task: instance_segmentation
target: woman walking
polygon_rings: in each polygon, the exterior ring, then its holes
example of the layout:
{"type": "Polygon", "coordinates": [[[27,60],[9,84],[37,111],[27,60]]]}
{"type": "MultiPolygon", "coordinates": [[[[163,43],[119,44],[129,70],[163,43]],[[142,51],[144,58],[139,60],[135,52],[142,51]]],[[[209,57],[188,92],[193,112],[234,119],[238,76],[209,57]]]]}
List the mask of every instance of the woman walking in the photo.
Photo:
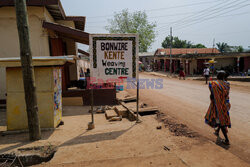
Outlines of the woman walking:
{"type": "Polygon", "coordinates": [[[231,123],[229,113],[230,108],[229,97],[230,84],[226,81],[227,76],[229,76],[224,72],[226,71],[219,71],[217,77],[217,81],[213,81],[209,83],[209,88],[211,93],[210,98],[211,102],[208,110],[205,117],[205,122],[209,125],[214,128],[218,128],[215,132],[214,134],[218,136],[219,136],[219,131],[222,130],[222,132],[225,138],[222,142],[227,145],[229,145],[229,140],[227,134],[227,128],[231,128],[231,123]]]}
{"type": "Polygon", "coordinates": [[[185,79],[185,73],[183,68],[181,66],[179,73],[179,79],[183,78],[184,81],[185,79]]]}

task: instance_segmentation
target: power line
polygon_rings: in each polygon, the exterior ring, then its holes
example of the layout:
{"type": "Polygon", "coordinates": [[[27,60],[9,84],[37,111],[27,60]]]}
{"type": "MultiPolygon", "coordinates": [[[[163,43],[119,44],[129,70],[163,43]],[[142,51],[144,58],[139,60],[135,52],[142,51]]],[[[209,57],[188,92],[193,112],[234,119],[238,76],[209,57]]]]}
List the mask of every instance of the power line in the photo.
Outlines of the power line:
{"type": "MultiPolygon", "coordinates": [[[[242,12],[244,13],[240,13],[228,15],[219,16],[215,18],[214,19],[226,17],[229,17],[243,15],[250,14],[250,12],[242,12]]],[[[216,23],[216,25],[221,24],[221,21],[220,23],[216,23]]],[[[211,26],[213,25],[215,24],[211,24],[211,26]]]]}
{"type": "MultiPolygon", "coordinates": [[[[198,15],[194,15],[188,16],[186,17],[173,22],[163,23],[164,24],[172,24],[179,23],[183,23],[183,20],[185,23],[185,19],[187,22],[189,18],[201,17],[199,16],[204,15],[204,11],[206,15],[207,14],[206,12],[208,11],[210,13],[210,12],[215,10],[216,9],[216,10],[220,9],[221,11],[221,7],[217,8],[214,9],[214,7],[217,7],[221,5],[224,5],[224,7],[228,7],[227,6],[232,4],[238,1],[239,0],[234,0],[236,1],[230,2],[230,3],[225,5],[225,3],[220,3],[211,7],[205,9],[198,12],[199,13],[198,15]],[[211,9],[213,10],[209,11],[207,10],[209,10],[211,9]]],[[[163,25],[161,28],[165,28],[163,25]]]]}
{"type": "Polygon", "coordinates": [[[197,22],[197,21],[191,24],[183,25],[181,25],[183,26],[176,29],[178,30],[189,26],[199,23],[209,20],[210,20],[214,18],[223,14],[229,13],[229,12],[237,10],[245,7],[250,5],[250,4],[247,4],[245,5],[232,10],[219,14],[212,17],[206,18],[197,22]]]}
{"type": "MultiPolygon", "coordinates": [[[[190,4],[182,5],[173,6],[165,8],[158,8],[146,10],[143,11],[147,12],[150,12],[162,10],[171,9],[186,7],[191,6],[195,6],[203,4],[214,3],[218,1],[218,0],[216,1],[210,1],[195,3],[190,4]]],[[[93,19],[107,17],[111,17],[115,15],[113,14],[109,14],[111,15],[104,15],[88,17],[87,18],[93,19]]],[[[223,1],[227,1],[225,0],[220,0],[223,1]]]]}
{"type": "MultiPolygon", "coordinates": [[[[227,0],[226,4],[223,2],[220,3],[205,9],[200,11],[198,15],[195,15],[195,17],[199,16],[197,17],[204,15],[205,12],[205,15],[207,11],[210,12],[214,11],[215,10],[221,9],[222,8],[218,6],[223,5],[225,6],[230,5],[238,1],[239,0],[236,0],[232,2],[228,1],[227,0]]],[[[189,17],[193,17],[193,14],[192,16],[188,16],[186,17],[176,21],[177,22],[178,22],[191,18],[189,17]]]]}
{"type": "Polygon", "coordinates": [[[101,23],[102,24],[107,22],[109,20],[105,20],[105,21],[92,22],[87,22],[87,24],[96,24],[96,23],[100,24],[101,23]]]}
{"type": "Polygon", "coordinates": [[[232,3],[237,2],[237,0],[235,1],[230,4],[231,6],[226,6],[228,7],[224,6],[224,7],[219,9],[218,7],[216,10],[213,10],[209,12],[196,17],[193,17],[195,18],[190,20],[192,21],[187,20],[180,23],[177,23],[176,26],[181,26],[186,24],[187,23],[189,24],[190,22],[197,21],[201,19],[203,19],[207,17],[208,16],[209,16],[225,11],[225,10],[233,8],[233,9],[229,11],[233,11],[235,7],[237,7],[239,5],[244,3],[248,1],[248,0],[243,1],[239,3],[232,5],[231,4],[234,4],[232,3]],[[213,11],[215,12],[212,12],[213,11]]]}
{"type": "MultiPolygon", "coordinates": [[[[168,16],[184,15],[189,14],[186,12],[184,13],[179,13],[167,15],[163,15],[157,16],[147,17],[150,18],[156,18],[168,16]]],[[[195,4],[184,5],[169,7],[170,8],[175,8],[187,6],[191,6],[197,4],[195,5],[201,4],[203,3],[193,3],[195,4]]],[[[105,22],[106,24],[107,20],[104,21],[101,21],[87,22],[89,24],[101,23],[105,22]]],[[[202,2],[205,3],[210,3],[215,1],[209,1],[207,2],[202,2]]],[[[162,9],[168,9],[166,8],[158,8],[159,10],[162,9]]],[[[106,15],[107,17],[111,16],[115,16],[113,15],[106,15]]],[[[217,6],[221,4],[221,3],[218,4],[214,6],[217,6]]],[[[194,12],[189,12],[190,14],[192,13],[196,13],[194,12]]],[[[152,9],[153,11],[158,9],[152,9]]],[[[221,1],[223,1],[222,4],[224,3],[224,0],[221,1]]],[[[100,16],[95,16],[98,17],[102,17],[100,16]]],[[[147,10],[145,11],[149,11],[151,10],[147,10]]],[[[88,17],[86,18],[90,18],[92,17],[88,17]]],[[[200,10],[199,13],[201,12],[200,10]]],[[[103,20],[103,17],[102,18],[103,20]]]]}
{"type": "MultiPolygon", "coordinates": [[[[179,13],[164,15],[160,15],[156,16],[148,17],[149,19],[154,18],[167,17],[172,16],[176,16],[190,14],[194,14],[198,12],[181,12],[183,13],[179,13]]],[[[100,23],[108,22],[107,21],[107,20],[103,21],[86,22],[89,24],[100,23]]]]}
{"type": "MultiPolygon", "coordinates": [[[[187,12],[185,13],[181,13],[166,15],[155,16],[149,17],[147,18],[156,18],[169,16],[184,15],[188,14],[187,12]]],[[[207,1],[209,2],[196,3],[187,5],[183,5],[170,7],[169,8],[177,8],[186,6],[199,5],[197,4],[210,3],[215,1],[207,1]]],[[[92,24],[105,22],[106,24],[107,20],[104,21],[101,21],[87,22],[88,24],[92,24]]],[[[159,9],[145,10],[148,11],[153,11],[157,10],[168,9],[168,8],[157,8],[159,9]]],[[[225,0],[221,0],[224,2],[215,5],[216,6],[223,4],[225,4],[224,1],[225,0]]],[[[206,11],[208,9],[210,8],[208,8],[206,9],[198,12],[200,13],[206,11]]],[[[115,16],[113,15],[107,15],[107,17],[111,16],[115,16]]],[[[196,12],[189,12],[190,14],[194,13],[193,14],[196,12]]],[[[95,16],[98,17],[102,17],[100,16],[95,16]]],[[[176,22],[180,21],[178,20],[179,21],[174,21],[176,22]]],[[[102,19],[104,19],[103,16],[102,19]]],[[[87,17],[90,18],[92,17],[87,17]]]]}
{"type": "MultiPolygon", "coordinates": [[[[229,15],[219,16],[214,19],[226,17],[236,16],[250,14],[250,12],[241,12],[243,13],[238,13],[229,15]]],[[[104,26],[100,26],[88,25],[87,23],[86,27],[90,28],[88,27],[99,28],[103,28],[106,26],[102,25],[104,26]]],[[[160,30],[159,29],[159,31],[160,31],[160,30]]]]}
{"type": "MultiPolygon", "coordinates": [[[[234,16],[243,15],[250,14],[250,12],[242,12],[244,13],[239,13],[231,15],[227,15],[218,17],[215,18],[227,17],[231,17],[234,16]]],[[[207,34],[202,34],[194,33],[190,32],[192,33],[187,32],[189,33],[186,33],[186,35],[199,36],[204,36],[207,34]]],[[[250,32],[250,31],[246,30],[248,31],[243,30],[245,31],[232,32],[228,32],[226,33],[214,34],[217,35],[225,34],[234,33],[249,32],[250,32]]],[[[222,22],[218,23],[212,24],[209,25],[212,26],[216,24],[216,25],[221,24],[225,24],[222,22]]],[[[203,30],[201,29],[197,30],[193,30],[193,31],[198,32],[199,30],[203,30]]]]}
{"type": "MultiPolygon", "coordinates": [[[[217,36],[226,35],[230,35],[237,34],[246,33],[250,32],[249,30],[245,30],[243,31],[236,31],[232,32],[218,33],[210,34],[210,36],[217,36]]],[[[187,36],[207,36],[207,34],[200,34],[192,33],[188,33],[184,35],[187,36]]]]}
{"type": "Polygon", "coordinates": [[[110,17],[114,16],[114,14],[112,14],[108,15],[99,16],[87,17],[88,18],[92,18],[93,19],[97,18],[110,17]]]}
{"type": "Polygon", "coordinates": [[[216,12],[208,13],[204,16],[200,17],[195,18],[197,19],[192,19],[187,22],[187,19],[186,21],[182,23],[176,24],[177,30],[181,27],[183,27],[187,25],[191,25],[192,23],[193,22],[197,24],[199,22],[203,22],[204,20],[211,19],[217,16],[220,16],[222,15],[238,9],[248,6],[250,4],[246,4],[243,6],[241,6],[237,8],[234,8],[241,4],[247,1],[242,1],[244,2],[241,2],[233,6],[228,7],[227,8],[223,8],[223,10],[216,12]],[[226,10],[224,9],[229,9],[231,8],[233,7],[233,9],[225,12],[222,11],[226,10]],[[212,14],[216,16],[211,17],[207,17],[207,16],[211,16],[212,14]],[[214,14],[217,14],[219,15],[217,15],[214,14]],[[222,14],[221,12],[222,12],[223,12],[222,14]],[[218,13],[220,13],[220,14],[218,14],[218,13]]]}
{"type": "MultiPolygon", "coordinates": [[[[176,16],[190,14],[194,14],[199,12],[200,11],[196,12],[184,12],[172,14],[164,15],[160,15],[156,16],[148,17],[149,19],[154,18],[167,17],[172,16],[176,16]]],[[[88,24],[99,23],[103,23],[108,21],[106,19],[105,21],[101,21],[87,22],[88,24]]]]}
{"type": "Polygon", "coordinates": [[[185,5],[174,6],[166,8],[159,8],[157,9],[145,10],[149,12],[154,11],[164,10],[169,9],[180,8],[190,6],[194,6],[203,4],[207,4],[212,2],[216,2],[214,1],[209,1],[205,2],[196,3],[185,5]]]}
{"type": "MultiPolygon", "coordinates": [[[[199,19],[199,22],[203,22],[206,20],[214,19],[217,16],[217,18],[223,17],[234,16],[239,15],[246,14],[246,11],[245,13],[233,14],[235,15],[220,16],[226,13],[228,13],[235,10],[242,8],[249,5],[249,4],[244,5],[246,6],[242,6],[238,8],[224,12],[225,13],[220,13],[221,12],[223,12],[223,10],[227,9],[234,7],[235,7],[240,4],[247,1],[248,0],[241,2],[233,6],[232,6],[225,8],[226,7],[225,5],[223,9],[222,11],[215,12],[211,13],[211,12],[210,10],[206,15],[201,18],[198,18],[202,16],[203,15],[198,16],[196,19],[192,19],[190,22],[186,23],[185,22],[181,24],[179,24],[179,28],[177,25],[177,30],[180,29],[184,28],[184,26],[187,27],[184,25],[190,26],[194,24],[195,24],[199,23],[197,22],[199,19]],[[219,14],[215,16],[211,17],[207,17],[208,15],[211,16],[211,14],[213,15],[218,13],[219,13],[221,14],[219,14]],[[189,24],[193,22],[194,22],[193,24],[189,24]],[[202,18],[202,21],[201,20],[202,18]]],[[[228,4],[226,5],[230,5],[236,2],[234,1],[228,4]]],[[[93,26],[95,28],[97,28],[100,26],[93,26]]],[[[204,11],[209,9],[208,7],[207,9],[203,10],[204,11]]],[[[101,26],[101,28],[105,27],[106,26],[101,26]]],[[[92,27],[92,26],[88,26],[88,27],[92,27]]],[[[212,7],[210,7],[211,10],[212,7]]],[[[215,10],[214,8],[213,11],[215,10]]],[[[216,9],[218,9],[217,7],[216,9]]],[[[204,16],[204,13],[203,14],[204,16]]]]}
{"type": "Polygon", "coordinates": [[[186,12],[171,14],[165,15],[161,15],[149,17],[147,18],[156,18],[163,17],[174,16],[183,15],[190,14],[194,14],[198,12],[200,11],[198,11],[196,12],[186,12]]]}

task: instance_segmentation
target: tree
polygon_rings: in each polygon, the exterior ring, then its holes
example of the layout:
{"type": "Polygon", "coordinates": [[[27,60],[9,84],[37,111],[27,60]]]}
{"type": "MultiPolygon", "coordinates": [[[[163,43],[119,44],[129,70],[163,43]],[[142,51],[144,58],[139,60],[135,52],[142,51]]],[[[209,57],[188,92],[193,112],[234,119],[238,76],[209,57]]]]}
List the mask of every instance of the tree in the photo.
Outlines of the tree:
{"type": "MultiPolygon", "coordinates": [[[[192,44],[192,42],[191,41],[183,40],[182,40],[177,37],[172,37],[172,48],[207,48],[202,44],[195,44],[197,45],[192,44]]],[[[165,48],[170,48],[171,41],[171,37],[169,36],[167,36],[162,43],[162,47],[165,48]]]]}
{"type": "MultiPolygon", "coordinates": [[[[162,43],[162,47],[165,48],[170,48],[171,44],[171,36],[167,36],[162,43]]],[[[173,42],[173,41],[172,40],[172,42],[173,42]]],[[[172,44],[172,46],[173,46],[173,45],[172,44]]]]}
{"type": "Polygon", "coordinates": [[[233,52],[240,52],[238,53],[244,52],[244,48],[241,46],[231,46],[224,42],[218,42],[220,43],[216,43],[217,47],[218,48],[220,52],[224,53],[233,52]]]}
{"type": "Polygon", "coordinates": [[[109,25],[104,28],[111,33],[138,33],[139,35],[139,51],[142,52],[147,52],[147,51],[151,46],[156,36],[155,29],[156,25],[155,23],[151,23],[147,20],[147,16],[145,12],[137,11],[139,12],[129,13],[127,8],[120,13],[115,14],[113,19],[108,19],[109,25]]]}
{"type": "Polygon", "coordinates": [[[236,51],[240,52],[240,53],[244,51],[244,48],[242,46],[238,46],[238,50],[236,51]]]}
{"type": "Polygon", "coordinates": [[[230,46],[226,43],[222,42],[223,43],[220,42],[218,43],[216,43],[218,49],[221,53],[230,52],[231,52],[230,46]]]}
{"type": "Polygon", "coordinates": [[[34,81],[34,69],[32,63],[32,57],[30,45],[29,31],[27,13],[26,0],[15,0],[16,15],[18,32],[19,37],[21,62],[23,75],[23,80],[25,96],[26,108],[27,111],[28,123],[30,140],[37,140],[41,139],[41,135],[39,119],[38,114],[37,100],[36,89],[34,81]]]}
{"type": "Polygon", "coordinates": [[[231,52],[239,52],[240,53],[244,51],[244,48],[241,46],[230,46],[231,52]]]}
{"type": "Polygon", "coordinates": [[[192,48],[206,48],[205,45],[198,43],[200,44],[193,45],[194,47],[192,48]]]}

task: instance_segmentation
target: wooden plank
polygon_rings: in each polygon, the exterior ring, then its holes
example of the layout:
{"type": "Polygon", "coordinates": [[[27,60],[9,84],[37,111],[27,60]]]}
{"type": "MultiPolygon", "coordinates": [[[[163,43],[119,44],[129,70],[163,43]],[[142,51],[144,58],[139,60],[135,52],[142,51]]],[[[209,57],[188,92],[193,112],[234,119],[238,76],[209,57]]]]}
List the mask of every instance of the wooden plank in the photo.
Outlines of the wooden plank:
{"type": "MultiPolygon", "coordinates": [[[[136,108],[136,102],[126,102],[128,103],[123,102],[126,107],[127,108],[132,109],[136,108]]],[[[139,104],[139,108],[141,108],[141,106],[145,103],[141,102],[139,104]]]]}
{"type": "MultiPolygon", "coordinates": [[[[127,107],[125,102],[120,102],[120,104],[128,110],[128,119],[131,121],[135,121],[136,120],[136,116],[133,111],[129,108],[127,107]]],[[[139,118],[140,120],[140,116],[139,114],[139,118]]]]}
{"type": "Polygon", "coordinates": [[[127,96],[129,97],[118,98],[118,100],[123,102],[136,101],[136,96],[127,96]]]}
{"type": "MultiPolygon", "coordinates": [[[[159,111],[158,107],[147,107],[145,108],[139,108],[139,111],[137,112],[141,113],[150,112],[152,112],[156,111],[154,112],[159,111]]],[[[132,110],[135,114],[136,110],[136,109],[132,109],[132,110]]]]}
{"type": "Polygon", "coordinates": [[[123,118],[128,117],[128,110],[124,107],[121,105],[117,106],[115,106],[115,110],[119,116],[122,116],[123,118]]]}
{"type": "Polygon", "coordinates": [[[113,117],[118,117],[118,114],[113,110],[106,110],[105,113],[106,118],[109,119],[113,117]]]}

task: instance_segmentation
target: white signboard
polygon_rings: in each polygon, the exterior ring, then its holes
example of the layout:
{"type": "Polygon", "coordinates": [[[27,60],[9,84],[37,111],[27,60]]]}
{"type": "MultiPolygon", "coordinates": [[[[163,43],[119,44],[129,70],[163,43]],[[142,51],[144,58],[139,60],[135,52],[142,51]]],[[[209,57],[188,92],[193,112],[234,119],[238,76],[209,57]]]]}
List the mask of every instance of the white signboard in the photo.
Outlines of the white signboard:
{"type": "Polygon", "coordinates": [[[104,80],[105,83],[109,80],[123,78],[137,78],[138,62],[138,36],[135,34],[90,34],[90,53],[91,73],[91,77],[97,80],[104,80]]]}

